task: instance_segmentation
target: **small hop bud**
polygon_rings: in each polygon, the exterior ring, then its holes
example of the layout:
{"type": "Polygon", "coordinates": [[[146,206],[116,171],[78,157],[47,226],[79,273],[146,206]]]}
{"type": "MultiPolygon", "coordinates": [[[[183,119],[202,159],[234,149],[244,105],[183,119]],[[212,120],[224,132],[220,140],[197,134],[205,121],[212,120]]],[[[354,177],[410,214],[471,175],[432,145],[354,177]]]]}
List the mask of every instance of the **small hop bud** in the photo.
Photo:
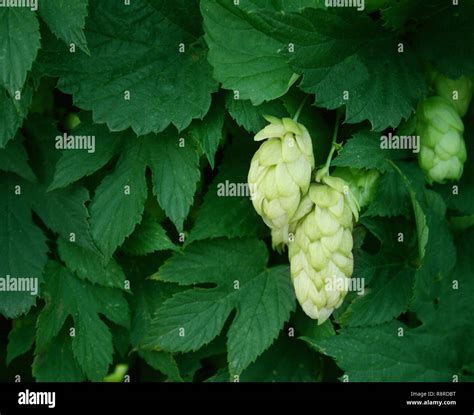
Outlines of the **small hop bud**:
{"type": "Polygon", "coordinates": [[[434,88],[437,95],[446,99],[451,102],[451,103],[460,116],[462,118],[466,114],[473,95],[473,84],[470,78],[463,76],[455,80],[450,79],[443,75],[437,72],[434,73],[433,80],[434,88]]]}
{"type": "Polygon", "coordinates": [[[374,169],[370,169],[366,170],[362,169],[357,169],[346,167],[339,167],[334,170],[332,175],[343,179],[348,185],[348,187],[344,193],[351,192],[358,204],[360,208],[368,205],[373,200],[380,175],[378,171],[374,169]]]}
{"type": "Polygon", "coordinates": [[[435,182],[442,183],[448,180],[458,180],[462,177],[464,163],[467,157],[465,144],[463,138],[464,126],[461,118],[451,103],[447,99],[440,97],[432,97],[423,101],[419,106],[417,112],[417,132],[420,137],[420,152],[418,158],[420,166],[423,170],[429,183],[435,182]]]}

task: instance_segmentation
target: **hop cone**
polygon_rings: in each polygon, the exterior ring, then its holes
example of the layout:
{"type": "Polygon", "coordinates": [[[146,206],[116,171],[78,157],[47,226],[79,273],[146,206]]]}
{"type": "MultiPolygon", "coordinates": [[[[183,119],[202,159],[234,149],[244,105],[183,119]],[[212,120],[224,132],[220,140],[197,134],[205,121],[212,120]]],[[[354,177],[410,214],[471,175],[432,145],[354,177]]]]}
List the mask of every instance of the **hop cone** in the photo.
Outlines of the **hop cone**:
{"type": "Polygon", "coordinates": [[[337,167],[333,173],[333,175],[346,181],[349,186],[351,192],[360,208],[368,205],[372,200],[376,190],[379,177],[380,176],[377,170],[373,169],[366,170],[343,167],[337,167]]]}
{"type": "Polygon", "coordinates": [[[473,83],[468,77],[464,76],[456,80],[452,80],[437,72],[436,72],[433,78],[434,87],[438,95],[450,101],[453,106],[461,117],[465,115],[467,111],[473,95],[473,83]],[[458,100],[453,99],[453,92],[458,91],[458,100]]]}
{"type": "Polygon", "coordinates": [[[448,180],[459,180],[463,172],[463,166],[467,156],[463,137],[464,127],[462,120],[455,109],[448,100],[440,97],[431,97],[422,102],[419,106],[417,112],[417,132],[420,137],[420,144],[419,163],[426,175],[428,182],[437,182],[442,183],[448,180]]]}
{"type": "Polygon", "coordinates": [[[248,181],[252,195],[252,201],[255,209],[272,231],[272,238],[273,246],[280,249],[287,241],[295,218],[305,214],[302,210],[307,203],[302,206],[296,217],[301,200],[308,190],[311,179],[311,173],[314,166],[314,160],[311,137],[304,126],[288,118],[279,119],[272,117],[265,117],[270,123],[254,137],[256,141],[266,140],[255,154],[252,160],[248,176],[248,181]]]}
{"type": "Polygon", "coordinates": [[[352,236],[353,220],[358,218],[358,210],[346,182],[339,178],[326,176],[322,178],[322,183],[310,185],[309,198],[312,204],[310,212],[297,223],[294,240],[289,244],[289,255],[292,278],[297,298],[305,313],[320,324],[327,320],[333,311],[341,305],[347,292],[347,284],[353,272],[353,258],[352,254],[353,240],[352,236]]]}

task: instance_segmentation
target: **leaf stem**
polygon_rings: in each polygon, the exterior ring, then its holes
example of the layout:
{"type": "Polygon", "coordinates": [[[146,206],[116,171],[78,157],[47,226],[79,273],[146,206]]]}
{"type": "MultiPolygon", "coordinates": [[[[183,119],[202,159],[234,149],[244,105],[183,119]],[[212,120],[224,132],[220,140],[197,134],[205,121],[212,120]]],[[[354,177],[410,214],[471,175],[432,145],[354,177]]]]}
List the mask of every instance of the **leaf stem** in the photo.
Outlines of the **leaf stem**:
{"type": "Polygon", "coordinates": [[[331,150],[330,151],[324,167],[317,172],[316,179],[319,182],[323,176],[325,176],[329,174],[330,163],[331,163],[333,155],[335,151],[338,146],[337,141],[338,134],[340,123],[341,116],[341,112],[342,111],[338,110],[336,115],[336,119],[335,124],[332,140],[331,150]]]}
{"type": "Polygon", "coordinates": [[[302,101],[295,114],[293,118],[293,121],[297,122],[301,112],[308,98],[308,95],[306,95],[304,99],[302,101]]]}

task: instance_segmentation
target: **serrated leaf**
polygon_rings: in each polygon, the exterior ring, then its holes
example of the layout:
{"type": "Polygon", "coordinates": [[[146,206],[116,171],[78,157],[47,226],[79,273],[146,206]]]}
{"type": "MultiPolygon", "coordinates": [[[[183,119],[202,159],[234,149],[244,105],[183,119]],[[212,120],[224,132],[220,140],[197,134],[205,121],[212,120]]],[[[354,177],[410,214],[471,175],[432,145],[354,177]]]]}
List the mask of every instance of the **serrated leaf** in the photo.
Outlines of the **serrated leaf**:
{"type": "MultiPolygon", "coordinates": [[[[107,374],[108,368],[112,361],[113,348],[111,331],[99,316],[99,312],[103,314],[110,320],[116,323],[124,322],[124,303],[122,298],[109,289],[92,285],[78,279],[70,272],[59,264],[52,262],[48,265],[45,275],[44,296],[47,302],[45,307],[39,315],[37,326],[37,354],[47,349],[59,333],[69,315],[74,320],[75,335],[72,339],[72,349],[75,358],[88,378],[93,381],[101,381],[107,374]]],[[[125,309],[125,315],[129,311],[125,309]]]]}
{"type": "Polygon", "coordinates": [[[294,311],[295,305],[295,299],[294,290],[288,279],[289,271],[287,266],[281,266],[272,268],[259,275],[251,282],[245,286],[245,290],[241,295],[238,307],[238,312],[228,333],[228,361],[231,372],[240,373],[264,351],[272,344],[284,324],[288,320],[289,312],[294,311]]]}
{"type": "Polygon", "coordinates": [[[278,54],[279,49],[284,48],[283,44],[275,40],[253,27],[239,5],[235,5],[232,0],[202,0],[201,5],[201,12],[204,18],[205,38],[209,48],[208,59],[214,69],[214,77],[221,82],[224,88],[239,91],[240,99],[250,99],[254,105],[277,98],[285,94],[293,81],[293,71],[289,68],[285,57],[278,54]]]}
{"type": "Polygon", "coordinates": [[[145,360],[150,366],[164,374],[172,381],[178,382],[182,381],[178,366],[175,360],[171,354],[165,352],[153,351],[149,351],[139,350],[139,356],[145,360]]]}
{"type": "Polygon", "coordinates": [[[200,145],[210,164],[212,169],[214,169],[214,159],[220,143],[223,137],[224,118],[225,112],[222,101],[219,97],[215,98],[209,111],[205,118],[201,121],[194,121],[189,128],[189,133],[200,145]]]}
{"type": "MultiPolygon", "coordinates": [[[[371,326],[390,321],[406,311],[413,293],[414,274],[415,270],[407,266],[402,262],[397,263],[389,262],[390,256],[384,260],[387,265],[382,264],[369,286],[365,287],[363,295],[355,298],[339,319],[342,325],[351,327],[356,326],[371,326]]],[[[358,278],[357,273],[353,277],[358,278]]]]}
{"type": "Polygon", "coordinates": [[[24,137],[18,133],[14,140],[10,141],[4,149],[0,149],[0,170],[7,172],[12,172],[25,179],[33,182],[36,181],[36,177],[28,163],[28,156],[23,145],[24,137]]]}
{"type": "MultiPolygon", "coordinates": [[[[47,250],[46,239],[42,231],[34,225],[29,205],[30,203],[28,196],[23,193],[18,194],[18,190],[24,188],[24,182],[10,175],[0,174],[0,181],[0,221],[0,278],[6,278],[8,275],[13,278],[32,278],[36,280],[38,291],[42,280],[42,272],[47,260],[47,250]],[[26,251],[28,255],[24,256],[26,251]]],[[[36,295],[32,295],[30,291],[23,292],[19,291],[15,292],[0,292],[0,313],[9,318],[14,318],[27,312],[36,302],[36,295]]]]}
{"type": "Polygon", "coordinates": [[[5,89],[0,88],[0,114],[3,114],[0,118],[0,148],[4,148],[9,140],[13,139],[27,114],[32,100],[32,88],[26,86],[21,95],[20,100],[17,100],[12,96],[7,93],[5,89]]]}
{"type": "Polygon", "coordinates": [[[121,249],[128,254],[140,256],[149,254],[157,251],[168,250],[176,250],[177,248],[168,237],[165,230],[163,228],[158,222],[149,215],[144,215],[142,222],[137,227],[133,233],[124,243],[121,249]]]}
{"type": "Polygon", "coordinates": [[[267,10],[254,13],[252,20],[254,25],[286,45],[294,44],[294,52],[287,54],[292,68],[303,77],[300,87],[303,91],[316,95],[316,105],[329,109],[334,109],[346,105],[346,122],[353,123],[369,120],[374,130],[381,131],[388,127],[397,127],[403,119],[407,119],[415,109],[418,101],[426,93],[426,86],[421,66],[411,49],[405,48],[404,54],[397,51],[399,40],[387,31],[381,29],[366,15],[349,10],[330,8],[326,10],[308,8],[301,13],[272,13],[267,10]],[[392,71],[393,67],[399,67],[400,71],[392,71]]]}
{"type": "Polygon", "coordinates": [[[148,163],[153,175],[153,191],[158,200],[160,205],[174,224],[179,232],[182,232],[184,221],[188,214],[193,201],[197,183],[200,177],[199,164],[199,158],[195,148],[191,142],[185,142],[184,146],[180,146],[180,141],[176,134],[171,132],[166,132],[157,137],[149,137],[146,142],[146,150],[149,154],[148,163]]]}
{"type": "Polygon", "coordinates": [[[92,238],[89,223],[89,212],[86,206],[90,199],[88,191],[82,186],[74,185],[65,189],[61,189],[51,192],[46,192],[46,185],[42,183],[40,186],[32,184],[28,185],[27,189],[30,194],[32,208],[49,228],[60,235],[65,239],[70,240],[73,234],[77,244],[81,247],[92,252],[97,253],[97,249],[92,238]]]}
{"type": "Polygon", "coordinates": [[[408,216],[410,209],[410,199],[409,194],[403,181],[398,173],[392,169],[385,172],[380,178],[375,193],[374,197],[367,209],[362,216],[367,217],[379,216],[382,217],[408,216]]]}
{"type": "Polygon", "coordinates": [[[0,10],[0,63],[0,82],[8,91],[12,97],[16,91],[22,91],[28,72],[31,68],[40,47],[40,39],[39,24],[34,12],[26,8],[12,7],[2,7],[0,10]]]}
{"type": "Polygon", "coordinates": [[[453,375],[459,370],[455,351],[450,347],[451,343],[440,332],[424,333],[422,329],[410,329],[399,322],[392,322],[387,324],[370,328],[363,328],[357,329],[351,328],[343,329],[339,335],[315,342],[315,346],[323,353],[334,358],[339,366],[344,370],[350,382],[380,382],[387,381],[398,382],[402,381],[409,382],[438,381],[451,382],[453,375]],[[403,336],[398,335],[400,327],[405,331],[403,336]]]}
{"type": "Polygon", "coordinates": [[[247,177],[250,161],[249,146],[244,142],[240,142],[234,145],[229,146],[221,163],[218,175],[214,179],[204,197],[204,201],[200,208],[192,231],[186,242],[188,244],[196,240],[221,237],[225,236],[230,238],[255,235],[262,226],[262,222],[256,213],[252,205],[247,185],[247,177]],[[240,194],[242,190],[249,194],[240,194]]]}
{"type": "Polygon", "coordinates": [[[52,32],[69,46],[72,42],[88,54],[87,41],[84,32],[85,20],[87,16],[88,0],[42,0],[38,11],[41,17],[46,23],[52,32]]]}
{"type": "Polygon", "coordinates": [[[60,238],[57,242],[58,244],[58,252],[62,260],[66,264],[68,269],[72,271],[80,278],[105,287],[124,289],[126,276],[117,262],[113,259],[107,260],[94,253],[89,252],[76,244],[60,238]]]}
{"type": "Polygon", "coordinates": [[[265,270],[267,258],[266,250],[261,243],[251,239],[230,240],[195,242],[182,253],[175,254],[160,270],[158,276],[161,280],[178,282],[182,284],[192,284],[210,282],[218,285],[212,289],[195,288],[178,293],[164,303],[157,313],[145,342],[145,347],[153,349],[184,352],[198,349],[212,340],[220,333],[232,310],[237,308],[237,314],[228,333],[229,364],[233,372],[239,374],[266,349],[270,346],[296,305],[287,267],[278,267],[265,270]]]}
{"type": "Polygon", "coordinates": [[[48,191],[54,190],[65,187],[84,177],[91,175],[107,164],[112,158],[124,141],[134,140],[135,136],[130,130],[120,133],[113,134],[104,126],[92,124],[91,120],[81,120],[81,124],[74,130],[73,136],[89,136],[95,138],[95,148],[93,153],[89,153],[88,150],[70,149],[63,151],[61,156],[56,165],[54,176],[54,180],[49,186],[48,191]]]}
{"type": "MultiPolygon", "coordinates": [[[[58,86],[62,91],[73,95],[75,104],[82,109],[92,110],[95,123],[106,123],[111,131],[121,131],[131,127],[137,135],[162,132],[172,123],[180,131],[184,129],[196,118],[202,119],[208,111],[211,103],[211,95],[218,86],[211,76],[211,69],[206,59],[206,51],[201,41],[181,26],[182,22],[169,19],[161,8],[153,8],[144,0],[136,0],[127,5],[123,3],[117,4],[115,0],[89,2],[89,14],[85,29],[90,55],[69,53],[65,46],[49,38],[40,58],[41,72],[60,75],[58,86]]],[[[194,23],[193,16],[186,14],[180,18],[194,23]]],[[[172,4],[173,0],[163,0],[172,4]]]]}
{"type": "Polygon", "coordinates": [[[177,253],[164,264],[153,278],[157,280],[177,283],[181,285],[188,285],[209,282],[222,283],[224,275],[229,284],[233,284],[234,280],[238,280],[251,278],[263,271],[268,260],[268,253],[262,242],[248,238],[236,239],[218,239],[193,243],[186,248],[184,252],[177,253]],[[247,257],[246,261],[242,262],[243,257],[247,257]]]}
{"type": "Polygon", "coordinates": [[[81,382],[85,380],[85,376],[81,368],[75,358],[73,352],[70,337],[64,329],[64,332],[57,337],[54,342],[50,343],[47,348],[36,354],[32,367],[33,375],[38,382],[81,382]]]}
{"type": "Polygon", "coordinates": [[[381,137],[379,133],[365,131],[361,131],[354,134],[352,138],[348,140],[336,158],[332,161],[331,166],[337,166],[364,169],[375,169],[384,172],[392,167],[387,160],[394,160],[406,157],[407,153],[403,151],[395,150],[389,150],[381,148],[381,137]]]}
{"type": "Polygon", "coordinates": [[[136,225],[140,222],[143,212],[148,190],[145,175],[144,155],[140,146],[132,145],[122,154],[113,172],[105,178],[97,189],[90,206],[92,235],[99,248],[106,258],[110,258],[114,252],[134,230],[136,225]]]}
{"type": "Polygon", "coordinates": [[[8,336],[8,341],[6,361],[8,366],[17,357],[22,355],[31,349],[35,341],[36,323],[38,313],[34,311],[19,319],[15,320],[13,327],[8,336]]]}
{"type": "Polygon", "coordinates": [[[280,100],[275,100],[256,106],[249,100],[235,99],[233,93],[229,92],[226,96],[226,106],[229,113],[239,126],[240,126],[252,133],[256,133],[265,127],[269,123],[264,119],[264,115],[271,115],[280,118],[282,118],[289,115],[288,114],[283,104],[280,100]]]}
{"type": "Polygon", "coordinates": [[[420,198],[420,208],[423,212],[426,229],[427,229],[424,248],[425,254],[422,259],[421,264],[415,276],[415,289],[413,302],[411,309],[417,312],[419,316],[423,318],[428,314],[430,314],[434,306],[434,301],[438,294],[439,287],[439,283],[448,277],[456,264],[456,252],[452,235],[445,217],[446,211],[446,207],[440,195],[432,191],[426,191],[424,195],[420,198]]]}

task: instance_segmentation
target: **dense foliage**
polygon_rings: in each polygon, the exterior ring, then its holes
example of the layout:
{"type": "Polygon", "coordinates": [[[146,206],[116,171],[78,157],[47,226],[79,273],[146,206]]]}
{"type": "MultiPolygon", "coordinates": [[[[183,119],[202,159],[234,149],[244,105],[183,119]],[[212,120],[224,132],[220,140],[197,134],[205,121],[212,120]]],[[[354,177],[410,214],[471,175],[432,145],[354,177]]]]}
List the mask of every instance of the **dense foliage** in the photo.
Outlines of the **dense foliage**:
{"type": "Polygon", "coordinates": [[[326,6],[324,0],[40,0],[38,9],[0,7],[0,346],[0,380],[100,381],[122,364],[107,380],[162,381],[474,381],[474,255],[474,107],[462,92],[462,104],[449,104],[453,87],[435,82],[432,73],[468,84],[474,75],[474,5],[471,1],[431,0],[365,1],[365,9],[326,6]],[[246,185],[251,161],[260,144],[253,138],[267,123],[263,115],[292,118],[296,115],[311,137],[316,170],[326,165],[346,178],[363,202],[353,230],[354,278],[364,281],[364,290],[349,292],[341,306],[321,325],[306,315],[296,301],[286,249],[273,250],[271,232],[254,209],[246,185]],[[422,123],[431,152],[419,166],[417,152],[395,145],[382,145],[381,137],[415,136],[422,123]],[[442,105],[458,105],[449,122],[422,103],[426,98],[446,94],[442,105]],[[38,282],[38,292],[14,290],[12,284],[20,278],[38,282]],[[456,135],[456,149],[436,147],[450,128],[456,135]],[[441,172],[432,170],[440,160],[447,163],[441,172]],[[365,185],[377,183],[369,195],[365,185]],[[457,165],[450,170],[451,156],[457,165]]]}

